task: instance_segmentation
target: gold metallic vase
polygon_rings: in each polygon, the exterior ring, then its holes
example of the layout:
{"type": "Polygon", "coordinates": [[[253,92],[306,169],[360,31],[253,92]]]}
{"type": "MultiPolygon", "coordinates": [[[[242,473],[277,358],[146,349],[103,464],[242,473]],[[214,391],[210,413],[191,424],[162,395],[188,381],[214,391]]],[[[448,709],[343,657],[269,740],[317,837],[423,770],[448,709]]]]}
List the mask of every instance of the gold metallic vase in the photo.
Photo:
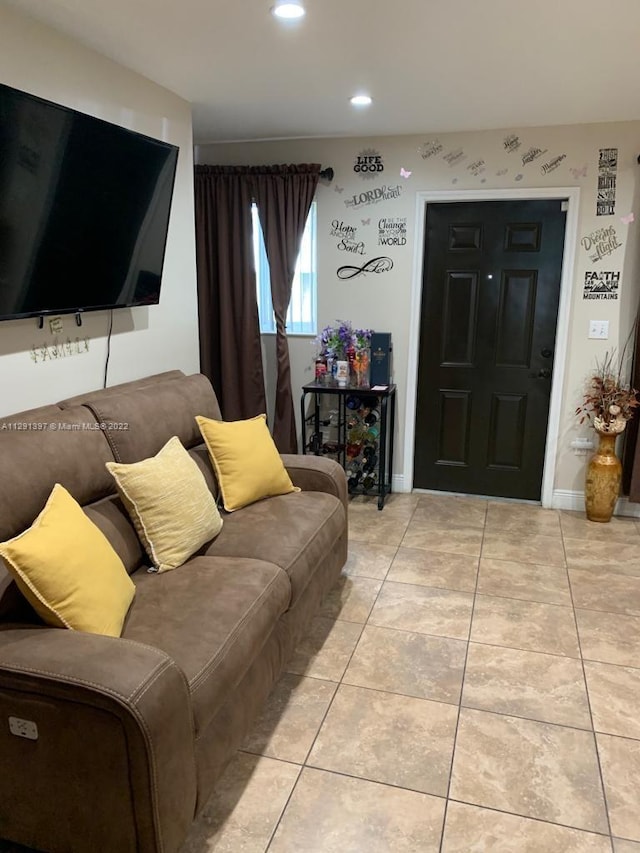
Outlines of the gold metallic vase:
{"type": "Polygon", "coordinates": [[[595,522],[610,522],[619,494],[622,469],[622,465],[615,452],[616,433],[605,433],[597,431],[599,438],[599,445],[589,463],[587,472],[585,493],[586,513],[588,519],[595,522]]]}

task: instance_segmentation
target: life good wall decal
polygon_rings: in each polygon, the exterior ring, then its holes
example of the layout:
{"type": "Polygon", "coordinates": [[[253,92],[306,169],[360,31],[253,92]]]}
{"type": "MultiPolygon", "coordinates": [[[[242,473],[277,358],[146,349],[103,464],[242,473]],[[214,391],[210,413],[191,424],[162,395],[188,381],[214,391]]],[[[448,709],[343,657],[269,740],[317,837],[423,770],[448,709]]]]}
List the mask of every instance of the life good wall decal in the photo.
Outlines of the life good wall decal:
{"type": "Polygon", "coordinates": [[[615,215],[617,173],[618,153],[618,148],[600,148],[599,152],[598,175],[596,216],[615,215]]]}
{"type": "Polygon", "coordinates": [[[353,170],[357,174],[362,178],[367,179],[374,179],[384,171],[384,167],[383,158],[379,151],[371,148],[365,148],[357,155],[353,170]]]}
{"type": "Polygon", "coordinates": [[[354,194],[351,198],[344,200],[344,204],[348,208],[358,209],[362,207],[378,203],[382,201],[387,201],[399,198],[402,193],[402,186],[399,184],[394,186],[383,185],[372,190],[369,190],[354,194]]]}
{"type": "Polygon", "coordinates": [[[614,226],[610,226],[597,229],[586,235],[581,238],[581,244],[588,254],[593,263],[597,263],[604,257],[611,255],[614,251],[623,245],[618,241],[617,233],[614,226]]]}
{"type": "Polygon", "coordinates": [[[368,273],[380,274],[390,271],[393,267],[393,261],[390,257],[380,256],[367,261],[362,267],[347,265],[339,267],[337,271],[337,277],[342,280],[349,280],[368,273]]]}
{"type": "Polygon", "coordinates": [[[583,294],[583,299],[588,300],[617,300],[621,273],[618,271],[585,271],[583,294]]]}

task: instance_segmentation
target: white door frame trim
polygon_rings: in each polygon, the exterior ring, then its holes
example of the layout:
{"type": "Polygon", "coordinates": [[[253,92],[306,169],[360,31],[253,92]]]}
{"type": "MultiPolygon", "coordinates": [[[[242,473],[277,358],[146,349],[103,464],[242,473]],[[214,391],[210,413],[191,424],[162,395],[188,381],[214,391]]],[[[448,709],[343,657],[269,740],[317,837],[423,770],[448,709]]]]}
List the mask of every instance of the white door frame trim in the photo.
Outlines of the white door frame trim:
{"type": "Polygon", "coordinates": [[[568,342],[572,291],[578,235],[578,221],[580,189],[576,187],[553,187],[483,190],[417,191],[416,198],[413,273],[411,301],[404,446],[405,456],[403,477],[405,489],[410,492],[413,487],[415,427],[419,345],[426,214],[427,204],[440,202],[473,201],[568,199],[556,337],[554,365],[545,451],[541,498],[543,507],[551,507],[557,458],[563,390],[567,368],[568,342]]]}

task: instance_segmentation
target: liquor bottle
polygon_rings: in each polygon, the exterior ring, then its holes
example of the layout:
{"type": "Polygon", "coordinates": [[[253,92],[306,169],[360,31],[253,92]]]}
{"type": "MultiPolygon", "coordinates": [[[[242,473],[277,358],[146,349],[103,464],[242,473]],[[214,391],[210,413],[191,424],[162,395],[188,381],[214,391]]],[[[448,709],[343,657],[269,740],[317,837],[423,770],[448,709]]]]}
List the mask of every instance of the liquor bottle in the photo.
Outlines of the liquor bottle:
{"type": "Polygon", "coordinates": [[[371,409],[365,417],[365,423],[370,426],[376,424],[379,419],[379,413],[377,409],[371,409]]]}
{"type": "Polygon", "coordinates": [[[321,354],[315,359],[315,380],[317,384],[324,384],[326,379],[327,371],[327,367],[325,359],[321,354]]]}
{"type": "Polygon", "coordinates": [[[362,484],[365,491],[373,489],[376,485],[376,477],[372,474],[368,474],[364,479],[362,484]]]}

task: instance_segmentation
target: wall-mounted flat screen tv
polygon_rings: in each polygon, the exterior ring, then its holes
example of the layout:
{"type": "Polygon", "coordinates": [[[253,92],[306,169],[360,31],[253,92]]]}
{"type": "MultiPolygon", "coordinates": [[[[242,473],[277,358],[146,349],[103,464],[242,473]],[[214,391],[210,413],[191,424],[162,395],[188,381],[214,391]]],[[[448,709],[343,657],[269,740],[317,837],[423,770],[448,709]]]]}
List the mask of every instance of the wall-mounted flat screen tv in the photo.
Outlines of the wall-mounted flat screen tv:
{"type": "Polygon", "coordinates": [[[0,320],[14,318],[152,304],[159,302],[163,264],[178,154],[177,147],[0,84],[0,320]]]}

